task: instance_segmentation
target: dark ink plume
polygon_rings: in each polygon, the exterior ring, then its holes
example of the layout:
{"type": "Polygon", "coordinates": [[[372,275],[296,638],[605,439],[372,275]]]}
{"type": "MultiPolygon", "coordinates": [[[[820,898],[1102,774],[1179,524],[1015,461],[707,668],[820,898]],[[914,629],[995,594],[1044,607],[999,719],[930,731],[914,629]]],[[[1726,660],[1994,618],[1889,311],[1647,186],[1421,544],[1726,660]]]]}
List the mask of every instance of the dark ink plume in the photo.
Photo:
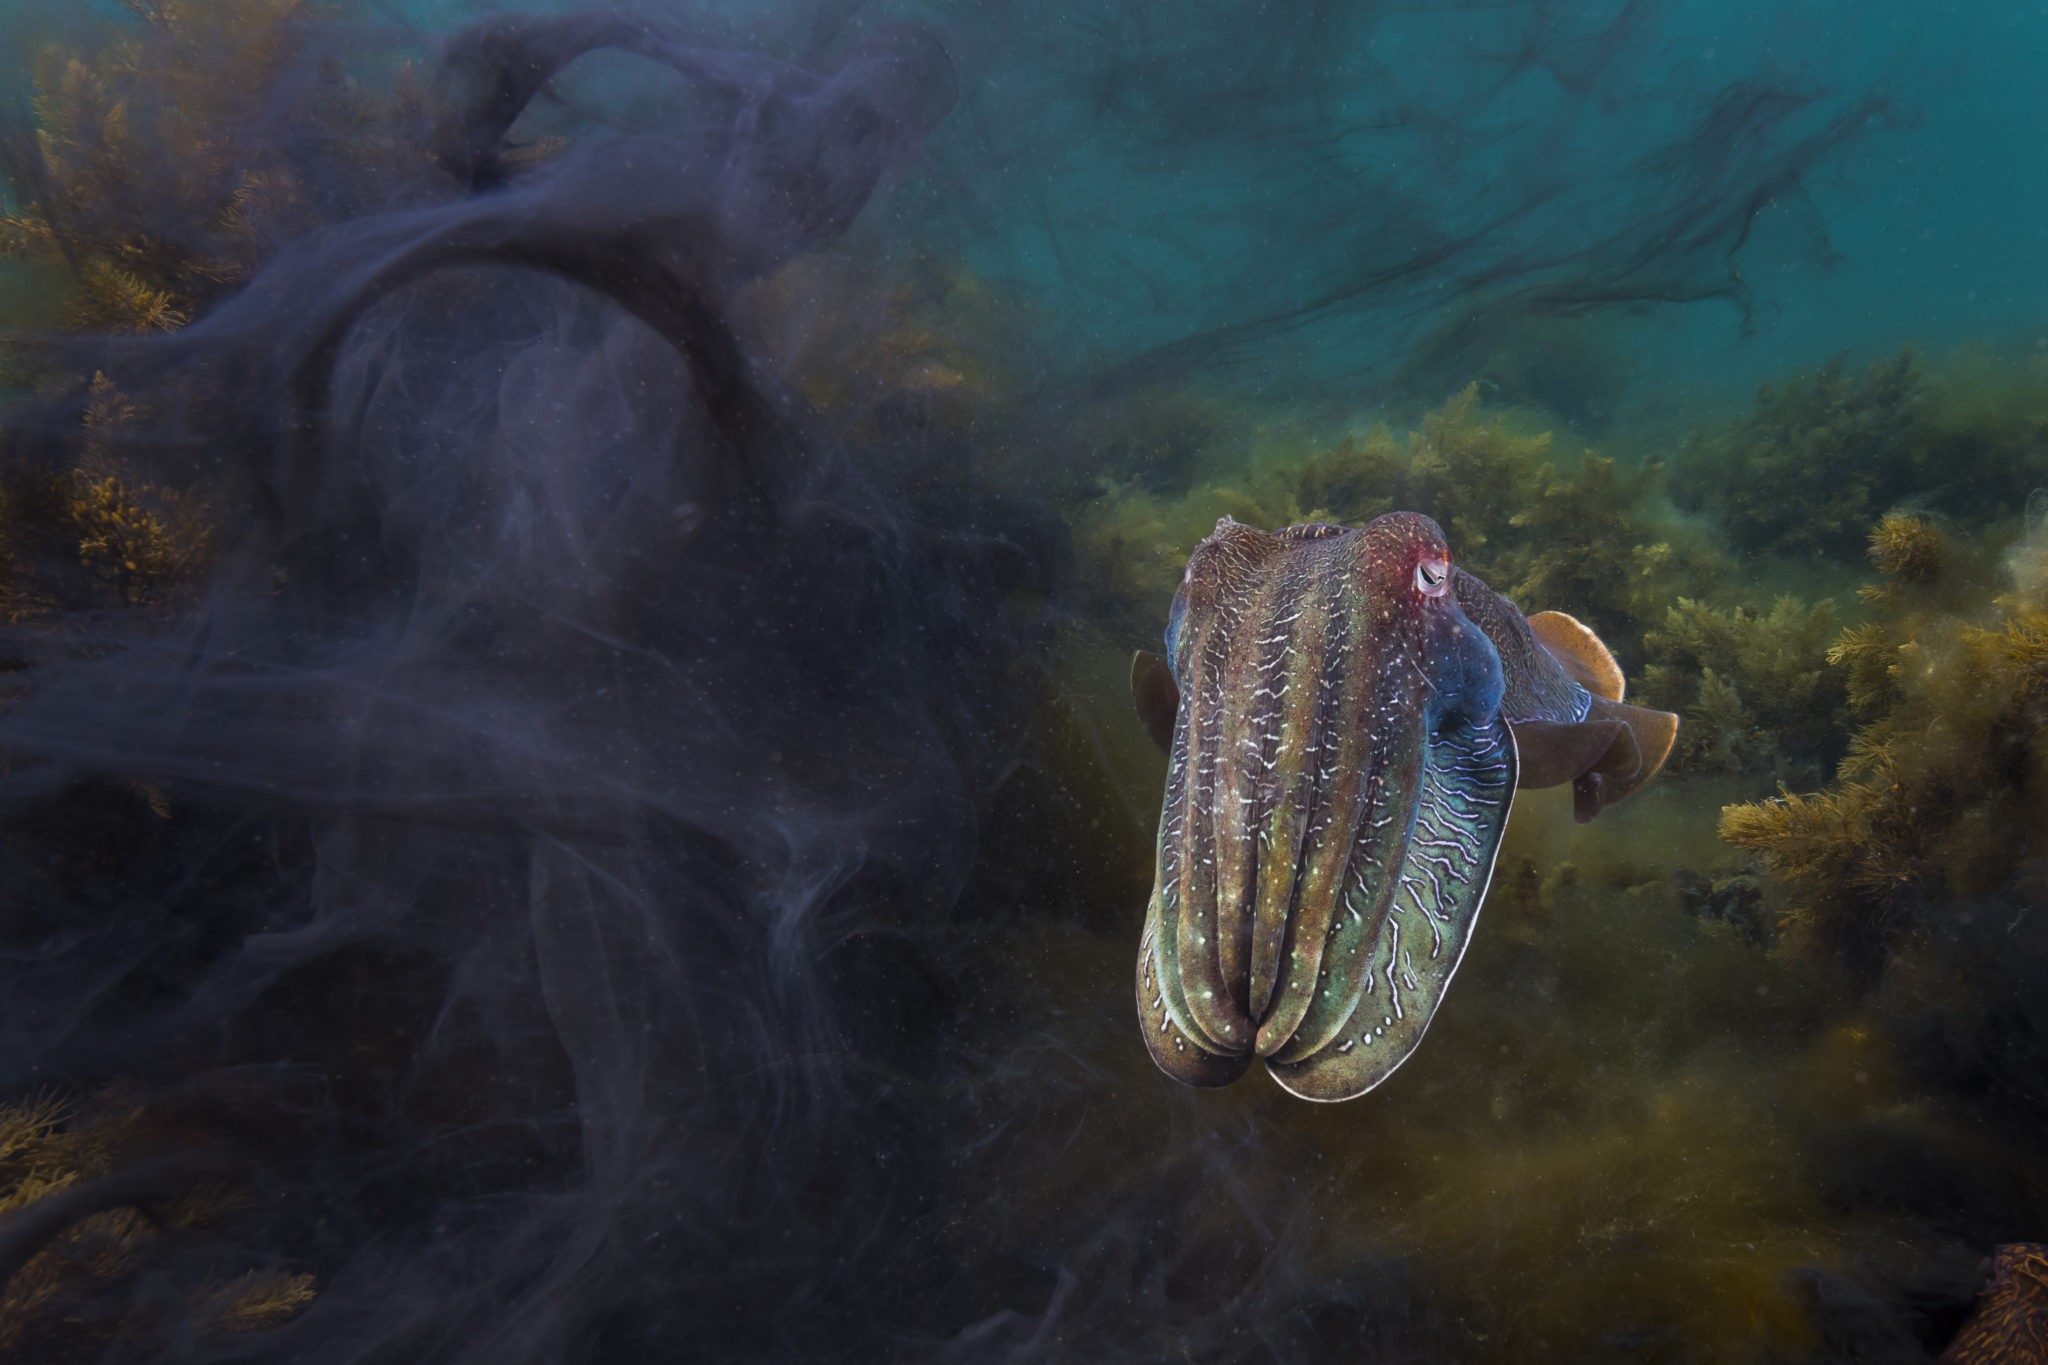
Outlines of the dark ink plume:
{"type": "MultiPolygon", "coordinates": [[[[872,1155],[909,1137],[856,1043],[863,995],[938,976],[918,936],[950,912],[973,851],[985,792],[1010,759],[1056,544],[1028,516],[982,530],[967,499],[928,519],[868,485],[750,352],[733,318],[745,284],[840,235],[953,100],[951,62],[927,32],[885,28],[818,71],[690,42],[678,30],[617,18],[493,21],[454,39],[439,81],[438,154],[459,188],[446,202],[345,222],[290,247],[240,293],[175,337],[110,347],[107,362],[174,419],[126,452],[160,468],[195,450],[255,527],[227,552],[189,623],[154,632],[83,617],[16,637],[18,690],[0,723],[13,809],[0,880],[22,897],[10,910],[8,1085],[145,1075],[152,1105],[189,1112],[267,1193],[234,1231],[314,1271],[325,1288],[280,1349],[354,1359],[636,1359],[689,1339],[743,1355],[878,1342],[780,1312],[826,1240],[853,1266],[891,1201],[872,1155]],[[505,133],[551,73],[597,46],[652,56],[705,96],[706,117],[676,132],[599,134],[514,172],[501,160],[505,133]],[[44,864],[49,832],[110,801],[103,774],[154,784],[171,812],[102,818],[96,831],[127,863],[107,903],[75,902],[76,863],[44,864]]],[[[55,461],[78,405],[58,403],[16,425],[15,474],[55,461]]]]}

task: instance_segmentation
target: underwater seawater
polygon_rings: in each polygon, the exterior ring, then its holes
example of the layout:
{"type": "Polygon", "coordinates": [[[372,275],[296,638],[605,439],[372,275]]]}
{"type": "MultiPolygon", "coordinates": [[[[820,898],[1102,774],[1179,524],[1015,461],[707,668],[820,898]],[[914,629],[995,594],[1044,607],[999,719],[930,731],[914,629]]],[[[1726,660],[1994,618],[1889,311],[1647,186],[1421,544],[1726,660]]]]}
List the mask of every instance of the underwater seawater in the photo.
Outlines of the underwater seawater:
{"type": "MultiPolygon", "coordinates": [[[[0,1361],[2048,1362],[2048,179],[2038,78],[2048,10],[1984,5],[649,2],[621,9],[253,0],[0,1],[0,1361]],[[1178,907],[1239,903],[1174,882],[1206,852],[1305,923],[1317,849],[1408,849],[1370,823],[1421,811],[1415,829],[1472,856],[1499,837],[1483,899],[1438,885],[1464,957],[1397,1068],[1330,1061],[1332,1104],[1298,1099],[1259,1067],[1216,1087],[1157,1022],[1223,1016],[1134,989],[1155,883],[1178,907]],[[1294,659],[1285,684],[1350,699],[1287,711],[1280,678],[1180,661],[1213,684],[1155,744],[1131,694],[1188,579],[1175,645],[1239,611],[1294,659]],[[1626,684],[1589,670],[1598,650],[1541,626],[1552,649],[1503,662],[1501,639],[1445,611],[1568,612],[1609,649],[1626,684]],[[1590,651],[1548,697],[1588,709],[1510,715],[1509,688],[1571,640],[1590,651]],[[1357,561],[1364,599],[1339,594],[1341,537],[1245,526],[1400,530],[1400,559],[1357,561]],[[1637,732],[1679,718],[1663,769],[1635,788],[1637,732]],[[1553,784],[1515,792],[1489,767],[1512,723],[1518,772],[1553,784]],[[1189,557],[1231,517],[1219,592],[1189,557]]],[[[1214,969],[1234,1003],[1281,939],[1214,969]]]]}

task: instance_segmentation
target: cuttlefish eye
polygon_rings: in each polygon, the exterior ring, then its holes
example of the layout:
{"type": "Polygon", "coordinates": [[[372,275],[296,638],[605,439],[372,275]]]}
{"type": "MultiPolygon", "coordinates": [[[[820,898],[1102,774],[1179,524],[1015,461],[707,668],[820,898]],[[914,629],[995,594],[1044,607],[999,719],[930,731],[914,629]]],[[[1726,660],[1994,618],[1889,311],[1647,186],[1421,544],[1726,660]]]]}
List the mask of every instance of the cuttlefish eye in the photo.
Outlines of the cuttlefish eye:
{"type": "Polygon", "coordinates": [[[1425,559],[1417,563],[1414,578],[1415,589],[1421,594],[1433,597],[1442,595],[1447,591],[1449,566],[1447,559],[1425,559]]]}

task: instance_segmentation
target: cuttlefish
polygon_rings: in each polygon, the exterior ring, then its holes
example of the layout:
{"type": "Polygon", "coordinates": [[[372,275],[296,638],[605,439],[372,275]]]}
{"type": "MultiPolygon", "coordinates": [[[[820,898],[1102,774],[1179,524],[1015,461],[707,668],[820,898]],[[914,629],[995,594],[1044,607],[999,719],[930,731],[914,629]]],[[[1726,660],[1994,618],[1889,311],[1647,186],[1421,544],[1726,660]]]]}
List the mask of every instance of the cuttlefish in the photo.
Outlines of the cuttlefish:
{"type": "Polygon", "coordinates": [[[1658,771],[1676,739],[1677,716],[1625,704],[1622,671],[1592,630],[1559,611],[1529,616],[1453,562],[1440,527],[1426,516],[1400,511],[1357,528],[1305,523],[1270,533],[1224,518],[1191,555],[1169,614],[1165,655],[1140,653],[1131,679],[1141,718],[1169,757],[1152,892],[1136,966],[1139,1012],[1150,1055],[1169,1076],[1198,1087],[1232,1083],[1259,1057],[1287,1091],[1319,1102],[1351,1099],[1377,1086],[1416,1049],[1470,941],[1516,788],[1571,784],[1580,822],[1636,791],[1658,771]]]}

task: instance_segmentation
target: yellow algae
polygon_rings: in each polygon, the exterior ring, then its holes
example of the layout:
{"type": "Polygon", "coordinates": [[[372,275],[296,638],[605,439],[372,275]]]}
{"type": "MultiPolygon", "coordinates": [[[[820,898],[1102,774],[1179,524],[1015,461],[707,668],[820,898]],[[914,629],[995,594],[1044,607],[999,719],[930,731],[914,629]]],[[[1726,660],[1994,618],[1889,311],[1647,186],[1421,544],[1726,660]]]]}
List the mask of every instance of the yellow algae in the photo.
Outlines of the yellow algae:
{"type": "Polygon", "coordinates": [[[1939,577],[1949,556],[1946,538],[1938,526],[1925,518],[1890,512],[1881,519],[1871,533],[1869,553],[1873,562],[1886,577],[1905,582],[1922,582],[1939,577]]]}
{"type": "Polygon", "coordinates": [[[1928,898],[1987,896],[2048,848],[2048,748],[2043,671],[2048,662],[2048,631],[2019,595],[2000,597],[1946,581],[1952,559],[1931,545],[1932,530],[1908,518],[1890,517],[1873,534],[1870,554],[1882,573],[1878,620],[1844,633],[1827,656],[1848,682],[1848,697],[1865,721],[1852,737],[1833,784],[1819,791],[1729,805],[1719,823],[1725,840],[1754,854],[1792,892],[1794,920],[1823,948],[1863,955],[1915,927],[1910,910],[1928,898]]]}
{"type": "MultiPolygon", "coordinates": [[[[299,1312],[315,1295],[313,1276],[272,1269],[253,1270],[221,1282],[197,1267],[176,1277],[186,1298],[179,1306],[136,1298],[114,1313],[80,1311],[98,1295],[124,1299],[142,1275],[164,1276],[162,1258],[151,1255],[168,1234],[210,1226],[247,1203],[247,1193],[219,1183],[191,1180],[142,1202],[87,1208],[26,1258],[0,1291],[0,1357],[11,1359],[87,1359],[130,1331],[172,1332],[172,1314],[182,1308],[200,1333],[242,1333],[276,1327],[299,1312]]],[[[142,1109],[116,1105],[85,1110],[45,1092],[0,1107],[0,1216],[32,1207],[176,1144],[181,1135],[166,1129],[142,1109]]]]}
{"type": "MultiPolygon", "coordinates": [[[[281,239],[320,224],[319,202],[332,203],[339,184],[306,184],[304,166],[268,128],[268,115],[298,73],[319,8],[296,0],[230,0],[226,3],[136,3],[131,25],[109,25],[106,43],[91,57],[52,47],[41,53],[34,75],[33,195],[0,213],[0,260],[17,259],[33,267],[4,298],[10,312],[25,305],[19,289],[54,291],[67,326],[89,331],[163,332],[181,328],[224,292],[249,277],[281,239]]],[[[334,69],[310,89],[292,91],[297,116],[346,136],[349,154],[337,169],[391,182],[423,164],[424,154],[403,136],[404,123],[417,117],[419,91],[402,76],[388,98],[375,98],[334,69]]]]}

